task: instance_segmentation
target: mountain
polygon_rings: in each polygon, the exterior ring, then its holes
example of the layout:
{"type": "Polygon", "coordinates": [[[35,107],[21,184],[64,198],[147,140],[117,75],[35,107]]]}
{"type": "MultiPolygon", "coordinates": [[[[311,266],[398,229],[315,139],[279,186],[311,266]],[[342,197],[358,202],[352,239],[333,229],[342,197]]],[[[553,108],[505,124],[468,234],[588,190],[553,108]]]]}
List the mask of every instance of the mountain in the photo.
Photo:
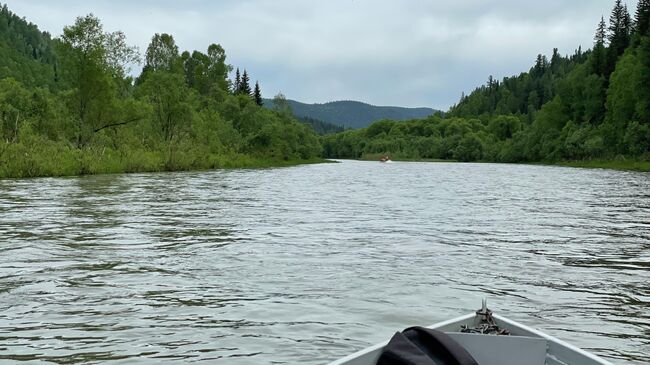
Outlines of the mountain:
{"type": "Polygon", "coordinates": [[[10,11],[6,5],[0,4],[0,79],[11,77],[28,86],[48,86],[53,84],[55,80],[55,71],[56,59],[53,51],[54,45],[49,34],[39,30],[37,26],[29,22],[10,11]]]}
{"type": "MultiPolygon", "coordinates": [[[[307,104],[292,100],[286,100],[297,118],[309,118],[318,120],[336,125],[354,129],[367,127],[374,122],[385,119],[389,119],[399,121],[425,118],[437,112],[437,110],[430,108],[409,108],[386,106],[376,106],[356,101],[340,101],[330,102],[323,104],[307,104]]],[[[264,106],[273,110],[274,104],[272,99],[264,99],[264,106]]]]}

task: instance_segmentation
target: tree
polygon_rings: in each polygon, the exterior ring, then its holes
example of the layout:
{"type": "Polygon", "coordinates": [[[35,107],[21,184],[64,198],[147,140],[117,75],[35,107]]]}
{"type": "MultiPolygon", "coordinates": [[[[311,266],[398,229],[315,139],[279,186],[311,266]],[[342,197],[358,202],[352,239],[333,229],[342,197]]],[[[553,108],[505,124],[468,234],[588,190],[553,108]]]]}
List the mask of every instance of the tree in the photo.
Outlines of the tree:
{"type": "Polygon", "coordinates": [[[553,54],[551,58],[550,65],[553,72],[557,72],[559,69],[561,65],[562,61],[562,57],[559,53],[558,47],[553,49],[553,54]]]}
{"type": "Polygon", "coordinates": [[[635,29],[639,37],[641,37],[649,35],[650,25],[650,0],[639,0],[636,11],[635,16],[635,29]]]}
{"type": "Polygon", "coordinates": [[[242,74],[240,83],[239,85],[238,94],[247,95],[251,96],[252,92],[250,85],[250,79],[248,75],[246,70],[244,70],[243,74],[242,74]]]}
{"type": "Polygon", "coordinates": [[[607,52],[606,51],[605,44],[607,37],[607,27],[603,17],[601,15],[601,19],[598,25],[596,33],[594,38],[595,42],[591,60],[592,66],[592,73],[599,75],[604,75],[606,71],[607,52]]]}
{"type": "Polygon", "coordinates": [[[236,69],[235,79],[233,87],[233,93],[235,94],[239,93],[241,81],[241,77],[239,68],[236,69]]]}
{"type": "Polygon", "coordinates": [[[128,101],[121,97],[124,78],[128,71],[128,65],[139,62],[139,57],[136,49],[127,45],[123,32],[104,33],[101,21],[92,14],[82,17],[78,17],[74,25],[65,27],[59,45],[59,55],[63,64],[61,76],[64,86],[71,89],[67,99],[77,123],[77,146],[81,147],[85,145],[93,134],[107,128],[128,124],[142,119],[141,112],[128,101]]]}
{"type": "Polygon", "coordinates": [[[35,109],[30,104],[30,92],[26,89],[18,82],[12,78],[0,79],[0,143],[7,142],[17,142],[20,128],[30,111],[35,109]]]}
{"type": "Polygon", "coordinates": [[[191,55],[185,51],[181,57],[183,63],[183,67],[188,85],[196,90],[202,95],[212,99],[216,98],[222,100],[229,87],[227,75],[230,70],[230,66],[225,64],[225,52],[221,46],[217,44],[213,44],[208,47],[208,54],[197,51],[193,51],[191,55]]]}
{"type": "Polygon", "coordinates": [[[262,106],[263,106],[263,101],[259,84],[260,83],[256,81],[254,91],[254,99],[257,105],[262,106]]]}
{"type": "Polygon", "coordinates": [[[601,16],[601,19],[598,25],[596,33],[594,38],[595,42],[596,45],[605,46],[605,43],[607,39],[607,26],[604,19],[604,16],[601,16]]]}
{"type": "Polygon", "coordinates": [[[179,57],[179,51],[174,39],[171,35],[165,33],[161,34],[156,33],[152,38],[145,55],[145,70],[154,71],[159,71],[163,70],[167,71],[171,71],[176,61],[179,57]]]}
{"type": "Polygon", "coordinates": [[[273,103],[273,109],[280,114],[289,116],[293,114],[291,107],[284,94],[280,93],[278,93],[278,94],[274,96],[273,103]]]}
{"type": "Polygon", "coordinates": [[[650,35],[642,38],[641,44],[638,51],[638,55],[641,66],[641,68],[637,82],[639,92],[638,94],[637,115],[641,124],[650,125],[650,35]]]}
{"type": "Polygon", "coordinates": [[[608,37],[609,41],[610,61],[609,59],[610,72],[612,71],[619,56],[623,54],[630,42],[631,20],[627,7],[628,6],[622,4],[621,0],[617,0],[610,16],[609,32],[608,37]]]}
{"type": "Polygon", "coordinates": [[[211,44],[208,48],[207,54],[209,62],[207,69],[208,69],[208,76],[213,86],[218,87],[222,91],[228,91],[228,83],[227,76],[233,67],[226,64],[226,56],[225,51],[221,45],[217,44],[211,44]]]}
{"type": "Polygon", "coordinates": [[[193,117],[192,94],[191,90],[188,88],[182,75],[163,71],[152,72],[138,90],[138,95],[146,99],[153,109],[152,117],[154,126],[161,134],[162,139],[167,142],[171,142],[177,139],[185,132],[189,129],[191,121],[193,117]]]}
{"type": "Polygon", "coordinates": [[[541,54],[538,54],[535,65],[533,69],[533,76],[536,77],[541,77],[544,73],[545,72],[548,65],[548,61],[546,56],[541,54]]]}

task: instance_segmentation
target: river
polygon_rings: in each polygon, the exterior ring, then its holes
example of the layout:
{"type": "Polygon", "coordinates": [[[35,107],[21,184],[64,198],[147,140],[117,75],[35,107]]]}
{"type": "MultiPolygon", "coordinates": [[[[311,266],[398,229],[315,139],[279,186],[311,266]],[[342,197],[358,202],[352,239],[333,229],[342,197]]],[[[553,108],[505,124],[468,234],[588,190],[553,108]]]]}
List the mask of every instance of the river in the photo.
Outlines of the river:
{"type": "Polygon", "coordinates": [[[518,320],[623,365],[650,363],[650,174],[544,166],[437,163],[346,162],[273,169],[89,176],[85,177],[0,180],[0,363],[117,364],[189,363],[252,364],[323,364],[390,337],[396,331],[415,324],[427,325],[477,310],[483,296],[496,313],[518,320]]]}

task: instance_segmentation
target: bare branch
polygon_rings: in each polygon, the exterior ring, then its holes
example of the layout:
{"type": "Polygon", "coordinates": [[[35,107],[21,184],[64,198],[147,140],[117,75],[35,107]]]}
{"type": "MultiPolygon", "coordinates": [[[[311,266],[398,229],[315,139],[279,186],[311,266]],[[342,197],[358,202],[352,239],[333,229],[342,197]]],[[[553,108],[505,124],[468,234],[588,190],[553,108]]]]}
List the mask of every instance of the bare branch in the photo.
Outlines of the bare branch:
{"type": "Polygon", "coordinates": [[[105,125],[99,128],[95,129],[94,130],[93,132],[95,133],[107,128],[125,125],[128,124],[138,121],[142,119],[141,117],[137,117],[126,121],[105,125]]]}

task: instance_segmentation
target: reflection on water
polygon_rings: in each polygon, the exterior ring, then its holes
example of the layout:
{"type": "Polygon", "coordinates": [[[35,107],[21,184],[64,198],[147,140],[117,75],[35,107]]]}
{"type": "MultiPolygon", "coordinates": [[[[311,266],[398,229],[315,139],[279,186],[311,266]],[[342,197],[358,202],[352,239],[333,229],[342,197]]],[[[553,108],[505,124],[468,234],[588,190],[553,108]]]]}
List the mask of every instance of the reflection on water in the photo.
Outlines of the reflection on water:
{"type": "Polygon", "coordinates": [[[388,337],[395,331],[414,324],[428,324],[475,310],[485,295],[496,312],[533,326],[625,365],[650,362],[650,183],[649,174],[516,165],[345,162],[283,169],[95,176],[77,178],[0,181],[0,362],[52,363],[179,363],[197,362],[233,364],[321,364],[388,337]]]}

